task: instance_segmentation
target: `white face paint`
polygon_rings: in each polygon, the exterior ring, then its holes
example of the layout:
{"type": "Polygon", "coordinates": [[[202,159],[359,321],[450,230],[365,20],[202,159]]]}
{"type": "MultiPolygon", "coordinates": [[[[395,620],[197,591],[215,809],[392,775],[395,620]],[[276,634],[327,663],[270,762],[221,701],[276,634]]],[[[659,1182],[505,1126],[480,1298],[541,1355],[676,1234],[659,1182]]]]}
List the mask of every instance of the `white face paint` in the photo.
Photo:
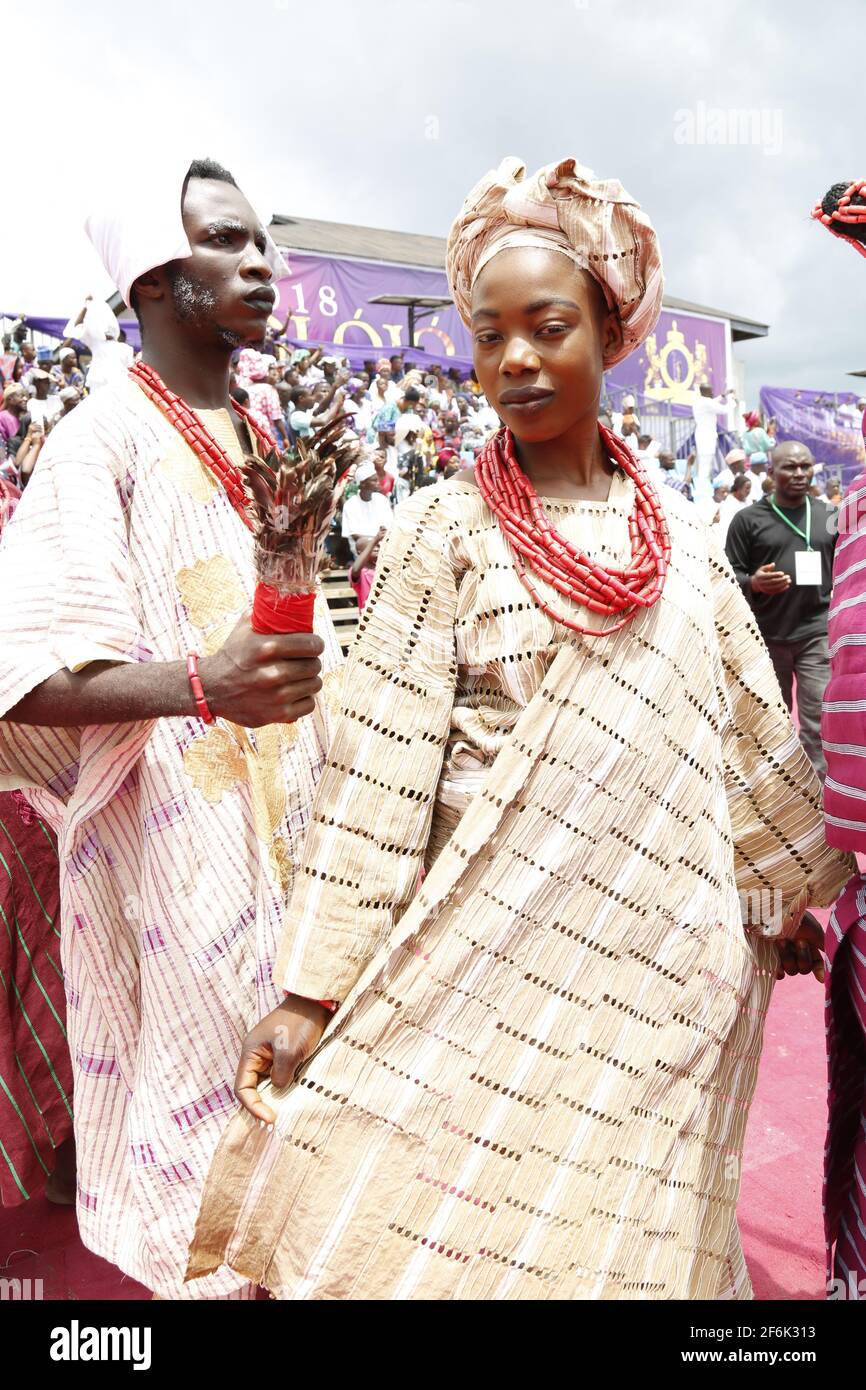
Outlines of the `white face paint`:
{"type": "Polygon", "coordinates": [[[212,325],[217,336],[227,345],[234,347],[242,345],[244,338],[232,330],[213,323],[213,313],[217,304],[217,296],[211,288],[179,267],[172,267],[169,279],[175,315],[179,321],[199,327],[212,325]]]}

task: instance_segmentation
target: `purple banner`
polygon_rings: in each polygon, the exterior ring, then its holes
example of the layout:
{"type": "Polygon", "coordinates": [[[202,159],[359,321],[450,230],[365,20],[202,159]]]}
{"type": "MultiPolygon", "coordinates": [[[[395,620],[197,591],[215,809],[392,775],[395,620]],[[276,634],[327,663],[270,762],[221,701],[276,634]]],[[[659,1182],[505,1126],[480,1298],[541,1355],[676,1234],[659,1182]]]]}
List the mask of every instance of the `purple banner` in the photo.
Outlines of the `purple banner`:
{"type": "MultiPolygon", "coordinates": [[[[334,259],[290,251],[286,252],[292,272],[278,282],[274,317],[281,325],[290,311],[291,317],[286,332],[291,341],[327,342],[344,349],[363,349],[363,357],[376,357],[409,350],[407,309],[403,306],[370,304],[371,299],[382,294],[447,297],[449,293],[444,271],[416,269],[393,265],[334,259]]],[[[414,347],[442,357],[472,358],[469,335],[453,306],[431,311],[418,310],[414,347]]]]}
{"type": "Polygon", "coordinates": [[[838,476],[845,488],[866,465],[862,427],[862,412],[857,407],[858,396],[851,392],[836,393],[769,387],[764,386],[760,392],[761,409],[765,418],[776,418],[778,440],[795,440],[808,446],[817,462],[824,465],[824,477],[838,476]]]}
{"type": "MultiPolygon", "coordinates": [[[[294,344],[324,345],[327,352],[346,355],[355,367],[365,359],[401,352],[421,365],[424,360],[468,369],[472,359],[471,338],[453,305],[426,313],[416,320],[414,348],[408,344],[408,316],[406,306],[370,304],[377,295],[390,294],[445,297],[449,294],[444,271],[339,259],[286,251],[291,271],[276,284],[278,298],[270,325],[281,326],[290,314],[285,336],[294,344]]],[[[726,388],[726,322],[664,310],[655,331],[642,347],[606,374],[606,386],[614,397],[626,390],[652,401],[667,403],[675,414],[690,414],[689,397],[705,382],[718,393],[726,388]]],[[[29,327],[60,339],[66,319],[28,317],[29,327]]],[[[129,341],[136,350],[141,344],[135,319],[121,320],[129,341]]]]}
{"type": "MultiPolygon", "coordinates": [[[[41,333],[59,340],[63,340],[65,328],[68,322],[68,318],[60,318],[26,315],[25,319],[28,330],[41,333]]],[[[129,342],[137,352],[140,347],[140,333],[137,319],[133,318],[120,319],[120,327],[125,330],[129,342]]],[[[0,316],[9,319],[17,318],[17,315],[12,315],[8,313],[0,316]]]]}
{"type": "Polygon", "coordinates": [[[727,389],[727,324],[721,321],[663,309],[654,331],[640,348],[606,373],[606,386],[615,399],[624,391],[634,392],[641,400],[668,403],[674,414],[691,415],[691,397],[702,384],[709,384],[716,395],[727,389]]]}

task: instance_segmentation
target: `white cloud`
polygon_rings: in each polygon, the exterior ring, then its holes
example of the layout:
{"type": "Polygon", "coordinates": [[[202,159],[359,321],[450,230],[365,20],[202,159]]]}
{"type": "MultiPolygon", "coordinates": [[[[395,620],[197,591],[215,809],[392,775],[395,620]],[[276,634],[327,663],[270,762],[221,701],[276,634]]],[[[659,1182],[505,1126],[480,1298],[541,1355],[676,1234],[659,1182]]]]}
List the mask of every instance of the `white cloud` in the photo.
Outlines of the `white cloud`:
{"type": "Polygon", "coordinates": [[[28,83],[9,92],[28,144],[5,220],[5,253],[0,260],[0,308],[64,315],[107,282],[80,228],[91,198],[130,161],[141,137],[156,152],[163,141],[181,141],[231,167],[260,209],[443,235],[469,187],[507,152],[521,155],[531,166],[573,153],[601,174],[615,174],[647,207],[659,228],[670,293],[771,321],[769,339],[743,348],[753,398],[761,381],[794,381],[826,389],[851,387],[844,372],[866,360],[861,331],[866,265],[808,219],[812,202],[835,179],[865,172],[857,81],[842,76],[845,51],[855,51],[861,30],[859,0],[837,0],[827,21],[808,0],[730,0],[709,9],[679,0],[649,7],[638,0],[533,0],[370,0],[331,0],[321,7],[281,0],[121,3],[6,0],[3,24],[4,52],[29,55],[28,83]],[[698,106],[780,113],[782,137],[777,155],[752,145],[677,145],[674,113],[698,106]]]}

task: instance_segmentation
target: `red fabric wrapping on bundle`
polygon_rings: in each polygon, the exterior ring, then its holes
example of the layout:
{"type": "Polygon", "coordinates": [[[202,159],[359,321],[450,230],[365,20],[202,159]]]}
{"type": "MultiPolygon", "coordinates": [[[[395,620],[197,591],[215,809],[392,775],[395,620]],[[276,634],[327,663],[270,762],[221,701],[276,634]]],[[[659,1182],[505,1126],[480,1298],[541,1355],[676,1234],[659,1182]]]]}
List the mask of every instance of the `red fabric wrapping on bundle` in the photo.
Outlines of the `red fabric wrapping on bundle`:
{"type": "Polygon", "coordinates": [[[272,586],[259,582],[255,591],[252,621],[253,630],[261,634],[272,633],[313,632],[314,592],[288,595],[282,594],[272,586]]]}

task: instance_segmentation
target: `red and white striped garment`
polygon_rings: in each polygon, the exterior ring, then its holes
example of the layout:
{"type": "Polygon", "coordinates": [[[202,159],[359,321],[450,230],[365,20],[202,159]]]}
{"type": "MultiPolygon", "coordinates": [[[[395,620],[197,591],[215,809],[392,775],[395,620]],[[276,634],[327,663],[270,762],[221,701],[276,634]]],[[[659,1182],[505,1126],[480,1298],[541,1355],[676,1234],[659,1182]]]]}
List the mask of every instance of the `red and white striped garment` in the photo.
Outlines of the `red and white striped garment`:
{"type": "Polygon", "coordinates": [[[829,968],[826,991],[826,1014],[829,1072],[829,1120],[825,1155],[824,1202],[828,1291],[835,1298],[866,1299],[866,1102],[863,1097],[866,1074],[866,875],[853,875],[834,907],[826,937],[829,968]],[[834,1288],[834,1279],[842,1282],[834,1288]]]}
{"type": "MultiPolygon", "coordinates": [[[[243,1034],[279,999],[271,978],[275,943],[328,740],[328,699],[322,696],[315,713],[297,724],[246,732],[221,719],[210,727],[193,717],[64,730],[0,723],[0,789],[20,788],[58,835],[61,872],[62,953],[74,1074],[80,1229],[86,1245],[165,1298],[248,1297],[246,1281],[224,1269],[193,1286],[181,1282],[204,1176],[223,1126],[235,1107],[231,1085],[243,1034]]],[[[189,651],[214,653],[251,602],[254,582],[251,535],[195,454],[133,382],[125,379],[84,402],[54,430],[0,547],[0,715],[57,670],[77,671],[92,661],[139,662],[179,660],[189,651]]],[[[228,412],[202,412],[208,427],[237,458],[241,450],[228,412]]],[[[339,663],[339,650],[321,598],[315,626],[326,643],[325,670],[339,663]]]]}
{"type": "Polygon", "coordinates": [[[838,514],[838,537],[834,559],[833,589],[828,624],[828,638],[831,663],[831,676],[822,705],[822,736],[827,767],[824,800],[828,844],[847,850],[866,852],[866,472],[853,481],[838,514]]]}
{"type": "MultiPolygon", "coordinates": [[[[824,1199],[828,1286],[835,1297],[866,1297],[866,876],[855,873],[836,904],[827,934],[828,974],[826,989],[826,1013],[829,1073],[829,1114],[824,1177],[824,1199]],[[832,1280],[843,1281],[834,1291],[832,1280]]],[[[866,851],[866,474],[861,474],[849,488],[839,513],[839,533],[834,562],[834,585],[828,625],[831,673],[822,708],[822,737],[827,766],[824,803],[828,844],[856,852],[866,851]]]]}

